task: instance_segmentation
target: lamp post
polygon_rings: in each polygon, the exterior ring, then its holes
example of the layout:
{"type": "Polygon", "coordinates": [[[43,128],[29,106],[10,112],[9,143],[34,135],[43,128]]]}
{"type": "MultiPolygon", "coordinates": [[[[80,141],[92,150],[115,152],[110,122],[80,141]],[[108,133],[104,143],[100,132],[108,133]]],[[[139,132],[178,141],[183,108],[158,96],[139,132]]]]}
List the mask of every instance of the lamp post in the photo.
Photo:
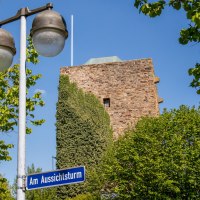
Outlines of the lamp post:
{"type": "MultiPolygon", "coordinates": [[[[34,14],[39,13],[35,18],[32,25],[31,34],[33,40],[33,44],[35,48],[39,54],[47,57],[51,57],[55,56],[61,52],[64,47],[65,41],[68,37],[68,33],[66,29],[66,24],[63,18],[58,12],[52,11],[53,6],[50,2],[45,6],[32,10],[27,9],[29,8],[23,8],[18,11],[16,15],[0,22],[0,27],[6,24],[20,19],[21,23],[20,34],[20,61],[19,100],[19,104],[18,141],[18,153],[17,176],[17,200],[25,200],[26,178],[25,151],[26,120],[26,60],[26,17],[34,14]]],[[[0,28],[0,71],[4,71],[11,66],[13,58],[16,52],[14,41],[10,33],[0,28]]]]}

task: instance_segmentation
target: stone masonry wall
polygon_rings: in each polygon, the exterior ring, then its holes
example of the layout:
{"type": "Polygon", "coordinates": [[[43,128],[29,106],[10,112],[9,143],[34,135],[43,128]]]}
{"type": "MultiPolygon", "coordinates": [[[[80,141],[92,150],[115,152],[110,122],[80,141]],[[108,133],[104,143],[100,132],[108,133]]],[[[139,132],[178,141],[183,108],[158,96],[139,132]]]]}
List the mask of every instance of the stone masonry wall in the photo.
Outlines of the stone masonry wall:
{"type": "Polygon", "coordinates": [[[114,132],[114,137],[116,138],[120,135],[126,130],[135,126],[139,118],[143,116],[157,116],[159,113],[159,99],[157,94],[157,90],[156,83],[160,81],[154,74],[154,70],[153,65],[151,59],[143,59],[139,60],[134,60],[122,62],[115,62],[98,64],[84,65],[71,67],[67,67],[61,68],[60,74],[67,74],[70,78],[70,81],[77,83],[78,87],[82,88],[85,92],[91,92],[98,97],[103,104],[110,101],[110,105],[105,106],[110,116],[111,122],[114,132]]]}

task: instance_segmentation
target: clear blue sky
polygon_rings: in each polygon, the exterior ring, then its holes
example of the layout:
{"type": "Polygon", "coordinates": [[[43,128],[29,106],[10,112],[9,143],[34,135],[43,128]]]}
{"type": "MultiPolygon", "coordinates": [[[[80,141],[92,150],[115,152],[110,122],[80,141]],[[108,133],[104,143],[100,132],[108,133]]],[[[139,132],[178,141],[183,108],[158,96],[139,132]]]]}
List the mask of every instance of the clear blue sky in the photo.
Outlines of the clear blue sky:
{"type": "MultiPolygon", "coordinates": [[[[166,9],[161,17],[151,19],[139,13],[133,6],[133,0],[70,0],[60,1],[52,0],[55,10],[61,13],[67,22],[69,33],[70,31],[70,15],[74,14],[74,65],[79,65],[85,63],[88,59],[96,57],[117,56],[123,60],[128,60],[146,58],[152,58],[154,63],[155,73],[161,80],[158,86],[158,92],[160,97],[164,98],[164,103],[159,106],[161,111],[165,108],[178,108],[182,103],[190,106],[199,105],[200,96],[196,95],[195,90],[189,87],[191,79],[187,73],[188,68],[194,66],[195,63],[200,61],[199,58],[200,46],[195,44],[190,44],[184,47],[178,43],[179,32],[182,27],[186,27],[188,23],[183,12],[178,12],[171,9],[166,9]]],[[[55,124],[56,104],[58,97],[58,89],[59,71],[60,67],[66,66],[70,66],[70,35],[61,54],[54,58],[40,58],[40,63],[36,66],[31,67],[35,73],[41,73],[43,77],[31,92],[32,93],[37,89],[44,90],[44,99],[46,103],[46,107],[37,109],[36,116],[46,119],[46,123],[41,127],[33,128],[33,133],[27,136],[26,151],[27,160],[27,165],[34,163],[36,167],[40,167],[45,171],[52,170],[52,156],[56,156],[56,135],[55,124]]],[[[11,0],[0,0],[0,21],[16,14],[17,10],[23,7],[28,7],[32,9],[45,5],[49,1],[43,0],[18,0],[14,2],[11,0]]],[[[8,134],[1,134],[0,137],[6,140],[6,142],[15,144],[15,148],[11,150],[12,161],[0,163],[0,172],[13,183],[17,168],[17,128],[16,131],[8,134]]],[[[13,63],[19,63],[19,38],[20,22],[18,21],[2,27],[13,34],[18,52],[13,63]]],[[[34,17],[27,18],[27,32],[29,32],[34,17]]]]}

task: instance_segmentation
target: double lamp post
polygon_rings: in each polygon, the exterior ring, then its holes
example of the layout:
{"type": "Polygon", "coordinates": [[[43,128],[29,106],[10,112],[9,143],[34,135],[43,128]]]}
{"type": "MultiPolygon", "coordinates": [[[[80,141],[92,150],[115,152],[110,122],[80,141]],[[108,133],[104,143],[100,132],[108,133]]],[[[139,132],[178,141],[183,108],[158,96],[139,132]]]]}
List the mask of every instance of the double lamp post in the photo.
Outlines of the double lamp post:
{"type": "Polygon", "coordinates": [[[18,11],[16,15],[0,22],[0,71],[3,72],[11,66],[16,50],[14,40],[11,34],[5,30],[1,28],[1,26],[20,19],[21,23],[20,27],[20,62],[19,93],[19,103],[18,140],[18,153],[17,176],[17,200],[25,200],[26,180],[25,150],[26,121],[26,39],[26,18],[34,14],[39,13],[34,19],[32,24],[32,28],[30,32],[33,42],[34,47],[39,54],[46,57],[52,57],[57,55],[63,50],[68,34],[65,21],[62,16],[58,12],[52,11],[53,5],[49,2],[46,6],[40,7],[36,9],[30,10],[27,8],[23,8],[18,11]]]}

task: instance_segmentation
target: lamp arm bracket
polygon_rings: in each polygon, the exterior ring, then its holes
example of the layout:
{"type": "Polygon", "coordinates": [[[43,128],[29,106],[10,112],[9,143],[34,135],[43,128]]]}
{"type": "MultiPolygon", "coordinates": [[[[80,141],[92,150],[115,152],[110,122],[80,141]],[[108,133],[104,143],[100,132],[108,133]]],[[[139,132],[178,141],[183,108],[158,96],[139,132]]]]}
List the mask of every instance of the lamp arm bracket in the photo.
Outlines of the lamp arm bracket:
{"type": "Polygon", "coordinates": [[[22,8],[19,10],[18,11],[16,15],[7,19],[0,21],[0,28],[3,24],[4,25],[17,20],[20,19],[21,16],[27,16],[25,17],[41,12],[45,10],[48,10],[53,8],[53,4],[51,3],[47,3],[46,5],[32,10],[28,10],[30,9],[27,7],[26,8],[22,8]]]}

